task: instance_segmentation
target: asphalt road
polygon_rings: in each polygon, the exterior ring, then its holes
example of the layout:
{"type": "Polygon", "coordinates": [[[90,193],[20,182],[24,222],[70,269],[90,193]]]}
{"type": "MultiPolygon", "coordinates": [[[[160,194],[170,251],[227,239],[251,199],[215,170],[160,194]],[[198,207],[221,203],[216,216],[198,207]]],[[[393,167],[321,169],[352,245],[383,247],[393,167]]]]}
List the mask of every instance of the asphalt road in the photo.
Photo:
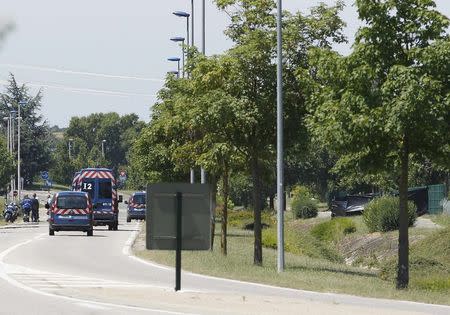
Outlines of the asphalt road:
{"type": "Polygon", "coordinates": [[[102,227],[95,228],[94,237],[87,237],[85,233],[77,232],[57,232],[53,238],[48,235],[48,226],[42,213],[40,223],[20,223],[0,229],[0,314],[301,314],[305,313],[314,314],[450,314],[450,307],[408,302],[362,298],[345,295],[319,293],[279,288],[208,277],[182,272],[182,292],[174,292],[174,270],[154,264],[141,261],[130,254],[129,247],[137,233],[139,226],[138,222],[126,223],[124,207],[122,204],[119,231],[110,231],[102,227]]]}

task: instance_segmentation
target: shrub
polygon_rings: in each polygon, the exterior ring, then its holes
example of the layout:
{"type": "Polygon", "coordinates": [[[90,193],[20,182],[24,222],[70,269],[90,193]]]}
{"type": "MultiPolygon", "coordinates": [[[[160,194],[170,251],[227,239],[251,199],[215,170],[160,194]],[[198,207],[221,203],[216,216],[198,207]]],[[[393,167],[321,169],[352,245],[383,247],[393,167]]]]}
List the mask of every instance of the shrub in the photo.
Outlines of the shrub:
{"type": "Polygon", "coordinates": [[[293,198],[291,205],[292,210],[295,218],[303,218],[303,219],[316,217],[318,212],[318,202],[312,198],[311,198],[307,196],[297,196],[293,198]]]}
{"type": "Polygon", "coordinates": [[[303,197],[308,197],[306,198],[312,199],[314,198],[314,194],[312,193],[311,189],[306,186],[295,185],[291,191],[292,198],[303,197]]]}
{"type": "MultiPolygon", "coordinates": [[[[383,232],[399,229],[399,197],[381,197],[373,200],[365,207],[363,215],[364,221],[370,232],[380,231],[383,232]]],[[[409,226],[413,225],[416,219],[416,208],[413,202],[408,201],[408,218],[409,226]]]]}
{"type": "Polygon", "coordinates": [[[312,235],[320,240],[329,242],[341,240],[345,235],[353,233],[356,231],[356,225],[354,221],[349,218],[337,218],[329,221],[324,222],[317,225],[312,228],[311,233],[312,235]]]}

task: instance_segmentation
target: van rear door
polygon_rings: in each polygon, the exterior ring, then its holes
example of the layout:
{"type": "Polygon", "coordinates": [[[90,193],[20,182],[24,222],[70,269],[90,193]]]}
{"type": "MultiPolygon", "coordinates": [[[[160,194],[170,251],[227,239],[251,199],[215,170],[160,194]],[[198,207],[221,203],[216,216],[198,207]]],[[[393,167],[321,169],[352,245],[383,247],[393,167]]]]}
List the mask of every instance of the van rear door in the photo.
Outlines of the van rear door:
{"type": "Polygon", "coordinates": [[[56,199],[56,204],[55,209],[53,214],[54,224],[61,225],[89,225],[91,220],[91,210],[89,209],[89,205],[87,197],[82,195],[59,195],[56,199]]]}

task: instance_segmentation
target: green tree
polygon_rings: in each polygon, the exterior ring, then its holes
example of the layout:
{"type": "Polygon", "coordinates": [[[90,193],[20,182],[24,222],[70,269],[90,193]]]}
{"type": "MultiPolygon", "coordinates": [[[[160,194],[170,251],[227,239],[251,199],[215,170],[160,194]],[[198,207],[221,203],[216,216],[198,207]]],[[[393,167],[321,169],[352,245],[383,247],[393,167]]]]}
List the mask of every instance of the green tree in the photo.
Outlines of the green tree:
{"type": "MultiPolygon", "coordinates": [[[[8,85],[6,88],[6,92],[1,95],[0,106],[0,112],[3,117],[8,117],[11,110],[18,111],[19,102],[23,101],[27,104],[21,107],[21,115],[22,119],[21,128],[21,175],[24,179],[25,185],[31,184],[35,176],[41,171],[48,170],[51,160],[50,150],[51,148],[49,144],[54,142],[47,123],[39,113],[41,107],[42,95],[40,91],[34,96],[30,95],[27,85],[19,85],[11,73],[8,85]]],[[[16,160],[17,158],[17,150],[16,152],[16,160]]]]}
{"type": "MultiPolygon", "coordinates": [[[[253,188],[254,232],[255,241],[254,250],[254,264],[262,265],[261,221],[263,177],[268,165],[274,165],[276,136],[276,66],[274,62],[276,54],[276,21],[274,13],[275,2],[268,0],[217,0],[218,7],[231,15],[231,24],[225,32],[235,43],[234,47],[227,52],[227,71],[223,74],[226,79],[224,90],[237,100],[235,111],[240,118],[240,123],[234,125],[233,143],[245,158],[252,178],[253,188]]],[[[307,52],[312,47],[331,48],[331,43],[345,41],[341,29],[344,24],[338,16],[338,12],[342,9],[342,2],[338,2],[336,7],[319,6],[312,9],[310,15],[304,16],[299,13],[292,15],[286,12],[284,20],[286,61],[284,65],[285,97],[285,147],[289,148],[300,141],[307,139],[303,121],[306,110],[301,79],[296,74],[308,68],[307,52]]]]}
{"type": "Polygon", "coordinates": [[[62,183],[70,184],[73,174],[82,168],[91,167],[106,167],[111,168],[117,173],[120,167],[128,165],[129,153],[134,142],[144,126],[143,122],[139,120],[137,115],[132,114],[120,116],[116,113],[97,113],[84,117],[72,117],[68,127],[64,132],[63,138],[57,146],[53,156],[55,162],[53,167],[51,173],[55,180],[62,183]],[[71,159],[69,159],[68,150],[69,140],[71,143],[71,159]],[[104,144],[105,158],[102,154],[102,140],[106,140],[104,144]]]}
{"type": "Polygon", "coordinates": [[[445,31],[449,24],[446,17],[434,10],[435,4],[430,0],[384,0],[380,1],[356,0],[360,19],[366,24],[358,32],[352,54],[344,58],[329,51],[312,52],[316,58],[314,78],[317,83],[311,101],[311,126],[315,136],[337,154],[339,167],[367,176],[365,180],[386,174],[395,174],[400,191],[400,217],[397,288],[406,288],[409,283],[407,189],[411,156],[420,161],[426,158],[447,168],[450,164],[449,155],[450,132],[449,67],[450,63],[449,42],[445,31]]]}
{"type": "Polygon", "coordinates": [[[13,157],[11,155],[8,151],[7,146],[7,144],[3,137],[0,137],[0,187],[7,187],[9,183],[11,176],[12,175],[13,175],[15,170],[13,157]]]}

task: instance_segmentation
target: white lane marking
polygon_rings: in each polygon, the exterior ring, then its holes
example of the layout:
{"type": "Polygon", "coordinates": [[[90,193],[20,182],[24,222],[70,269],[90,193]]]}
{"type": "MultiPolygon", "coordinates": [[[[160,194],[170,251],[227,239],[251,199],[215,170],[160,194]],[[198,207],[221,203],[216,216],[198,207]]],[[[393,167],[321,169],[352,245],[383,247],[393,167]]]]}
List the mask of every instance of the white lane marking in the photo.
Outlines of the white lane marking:
{"type": "Polygon", "coordinates": [[[94,304],[90,303],[80,302],[81,303],[76,303],[76,305],[93,309],[100,310],[110,310],[110,308],[99,305],[94,304]]]}
{"type": "Polygon", "coordinates": [[[85,299],[78,298],[60,295],[47,291],[40,290],[24,284],[10,276],[8,270],[14,269],[29,270],[28,268],[21,266],[14,266],[4,263],[4,259],[12,252],[18,248],[26,245],[46,235],[45,233],[36,236],[32,239],[22,242],[8,248],[0,253],[0,279],[2,279],[11,285],[34,294],[38,294],[46,297],[55,298],[77,303],[85,303],[102,307],[118,308],[136,311],[153,312],[160,314],[181,315],[194,315],[193,313],[189,313],[150,308],[118,304],[103,302],[92,301],[85,299]]]}

